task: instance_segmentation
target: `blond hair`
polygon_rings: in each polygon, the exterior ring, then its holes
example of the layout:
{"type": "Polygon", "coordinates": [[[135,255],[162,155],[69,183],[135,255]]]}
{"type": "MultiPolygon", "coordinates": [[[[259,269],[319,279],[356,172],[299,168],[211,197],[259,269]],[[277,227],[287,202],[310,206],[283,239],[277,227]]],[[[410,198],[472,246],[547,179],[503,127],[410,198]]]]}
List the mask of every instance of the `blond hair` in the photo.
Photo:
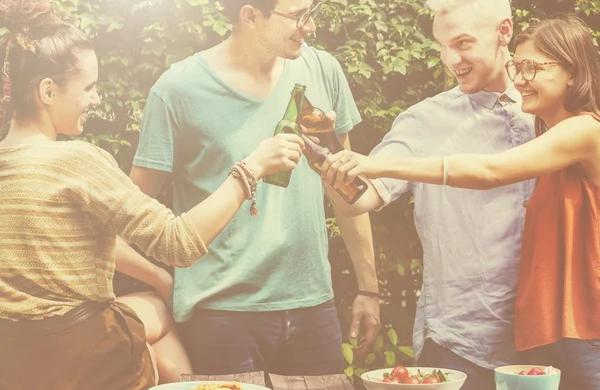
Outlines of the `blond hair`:
{"type": "Polygon", "coordinates": [[[481,14],[494,19],[495,22],[501,22],[502,20],[512,18],[511,0],[427,0],[427,6],[432,10],[434,14],[440,14],[447,13],[466,6],[474,13],[481,14]]]}

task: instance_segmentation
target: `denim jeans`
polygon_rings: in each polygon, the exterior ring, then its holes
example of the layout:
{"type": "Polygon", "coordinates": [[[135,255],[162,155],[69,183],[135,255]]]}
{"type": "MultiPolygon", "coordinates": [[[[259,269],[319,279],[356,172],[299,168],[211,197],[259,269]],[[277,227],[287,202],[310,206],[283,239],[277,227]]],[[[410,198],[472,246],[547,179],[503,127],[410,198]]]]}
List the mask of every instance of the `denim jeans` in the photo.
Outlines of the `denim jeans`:
{"type": "Polygon", "coordinates": [[[187,322],[180,324],[181,336],[190,356],[195,374],[214,375],[260,371],[282,375],[321,375],[342,373],[344,369],[344,361],[341,344],[342,340],[334,299],[315,307],[266,312],[240,312],[199,309],[195,310],[192,318],[187,322]]]}
{"type": "Polygon", "coordinates": [[[564,338],[554,343],[546,346],[536,348],[527,352],[527,363],[538,365],[551,365],[561,370],[561,379],[560,390],[600,390],[600,339],[592,340],[585,340],[564,338]]]}
{"type": "Polygon", "coordinates": [[[418,361],[418,365],[422,367],[428,367],[452,369],[467,373],[467,379],[460,390],[495,390],[495,384],[494,373],[492,370],[480,367],[473,363],[461,357],[450,350],[439,345],[430,339],[426,339],[423,349],[418,361]]]}

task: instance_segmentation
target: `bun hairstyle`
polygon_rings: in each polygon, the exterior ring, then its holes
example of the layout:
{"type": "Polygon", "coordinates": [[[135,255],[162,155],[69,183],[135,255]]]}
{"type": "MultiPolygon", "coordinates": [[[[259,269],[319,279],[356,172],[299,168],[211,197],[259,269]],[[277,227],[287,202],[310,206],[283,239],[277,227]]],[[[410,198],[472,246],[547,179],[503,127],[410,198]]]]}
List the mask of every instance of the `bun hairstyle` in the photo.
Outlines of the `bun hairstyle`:
{"type": "Polygon", "coordinates": [[[65,22],[53,8],[49,0],[0,0],[0,27],[9,30],[0,41],[0,76],[2,80],[2,93],[0,103],[0,125],[7,123],[13,116],[19,118],[30,116],[35,112],[34,93],[43,79],[49,78],[58,85],[65,82],[73,72],[77,70],[77,54],[82,51],[93,50],[92,42],[82,31],[70,24],[65,22]]]}

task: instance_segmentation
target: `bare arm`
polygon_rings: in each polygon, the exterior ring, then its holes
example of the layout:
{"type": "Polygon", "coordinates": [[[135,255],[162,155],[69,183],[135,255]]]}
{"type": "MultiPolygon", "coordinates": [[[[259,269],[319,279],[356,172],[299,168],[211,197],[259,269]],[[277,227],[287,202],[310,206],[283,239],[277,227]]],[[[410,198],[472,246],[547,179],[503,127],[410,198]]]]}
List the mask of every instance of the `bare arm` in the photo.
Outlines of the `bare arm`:
{"type": "MultiPolygon", "coordinates": [[[[576,116],[561,122],[541,136],[527,143],[501,153],[488,155],[462,154],[445,157],[448,174],[448,185],[455,187],[477,189],[487,189],[542,176],[577,163],[585,163],[598,158],[600,142],[600,124],[590,116],[576,116]]],[[[324,180],[339,181],[348,181],[360,173],[372,178],[385,177],[434,184],[442,184],[443,166],[441,157],[428,157],[424,158],[364,156],[351,152],[344,151],[334,155],[324,166],[324,180]]]]}
{"type": "MultiPolygon", "coordinates": [[[[346,216],[338,210],[339,201],[332,206],[343,239],[351,258],[357,279],[359,290],[377,293],[379,292],[378,281],[374,257],[373,240],[369,214],[365,213],[351,217],[346,216]]],[[[368,351],[379,331],[380,317],[379,298],[358,295],[353,303],[352,314],[353,319],[350,330],[350,337],[356,338],[360,329],[364,326],[365,336],[356,351],[357,355],[361,355],[368,351]]],[[[342,140],[346,149],[351,148],[347,135],[342,140]]]]}
{"type": "MultiPolygon", "coordinates": [[[[339,200],[333,204],[334,213],[339,226],[341,235],[349,251],[355,270],[357,276],[359,289],[374,292],[378,292],[378,282],[374,259],[373,240],[370,220],[368,212],[355,216],[347,216],[338,210],[341,204],[339,200]]],[[[344,140],[344,147],[349,150],[351,146],[347,134],[344,140]]]]}
{"type": "Polygon", "coordinates": [[[140,189],[143,192],[149,196],[155,198],[159,195],[171,173],[167,172],[148,168],[140,167],[134,165],[130,172],[130,178],[140,189]]]}
{"type": "Polygon", "coordinates": [[[171,275],[165,270],[157,266],[149,261],[132,248],[125,242],[119,238],[117,240],[115,264],[116,270],[124,274],[141,281],[155,288],[162,298],[166,299],[169,295],[171,291],[173,282],[171,275]]]}
{"type": "MultiPolygon", "coordinates": [[[[228,176],[221,186],[206,199],[194,207],[187,213],[205,245],[209,244],[225,227],[231,220],[246,199],[244,189],[240,181],[232,176],[228,176]]],[[[294,135],[282,135],[264,141],[245,161],[255,174],[258,181],[265,175],[283,169],[293,169],[299,160],[302,153],[303,144],[300,138],[294,135]]],[[[147,168],[133,167],[131,174],[131,180],[144,192],[151,197],[155,197],[160,193],[169,173],[147,168]]]]}

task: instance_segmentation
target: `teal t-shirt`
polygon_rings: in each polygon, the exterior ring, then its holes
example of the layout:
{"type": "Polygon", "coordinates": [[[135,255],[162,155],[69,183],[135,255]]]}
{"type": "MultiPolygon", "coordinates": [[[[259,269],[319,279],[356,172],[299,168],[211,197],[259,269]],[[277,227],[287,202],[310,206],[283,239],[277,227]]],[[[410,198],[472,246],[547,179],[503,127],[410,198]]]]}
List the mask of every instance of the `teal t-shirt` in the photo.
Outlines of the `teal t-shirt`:
{"type": "MultiPolygon", "coordinates": [[[[267,99],[257,99],[236,91],[221,80],[199,53],[173,65],[164,73],[151,90],[145,107],[139,145],[134,161],[136,166],[172,172],[174,181],[174,213],[179,214],[189,210],[216,190],[227,177],[233,164],[249,155],[262,140],[272,136],[277,123],[281,120],[295,83],[307,85],[306,95],[313,105],[327,111],[334,110],[337,115],[336,132],[347,133],[361,120],[340,64],[329,54],[304,45],[300,58],[286,61],[280,80],[267,99]]],[[[259,182],[256,194],[259,216],[251,217],[250,202],[246,202],[227,226],[208,247],[209,252],[195,264],[185,269],[176,269],[173,302],[176,321],[184,321],[190,317],[194,306],[213,309],[239,311],[272,311],[315,306],[333,298],[328,252],[328,241],[323,203],[324,191],[320,178],[303,158],[293,173],[288,188],[283,188],[259,182]]]]}

